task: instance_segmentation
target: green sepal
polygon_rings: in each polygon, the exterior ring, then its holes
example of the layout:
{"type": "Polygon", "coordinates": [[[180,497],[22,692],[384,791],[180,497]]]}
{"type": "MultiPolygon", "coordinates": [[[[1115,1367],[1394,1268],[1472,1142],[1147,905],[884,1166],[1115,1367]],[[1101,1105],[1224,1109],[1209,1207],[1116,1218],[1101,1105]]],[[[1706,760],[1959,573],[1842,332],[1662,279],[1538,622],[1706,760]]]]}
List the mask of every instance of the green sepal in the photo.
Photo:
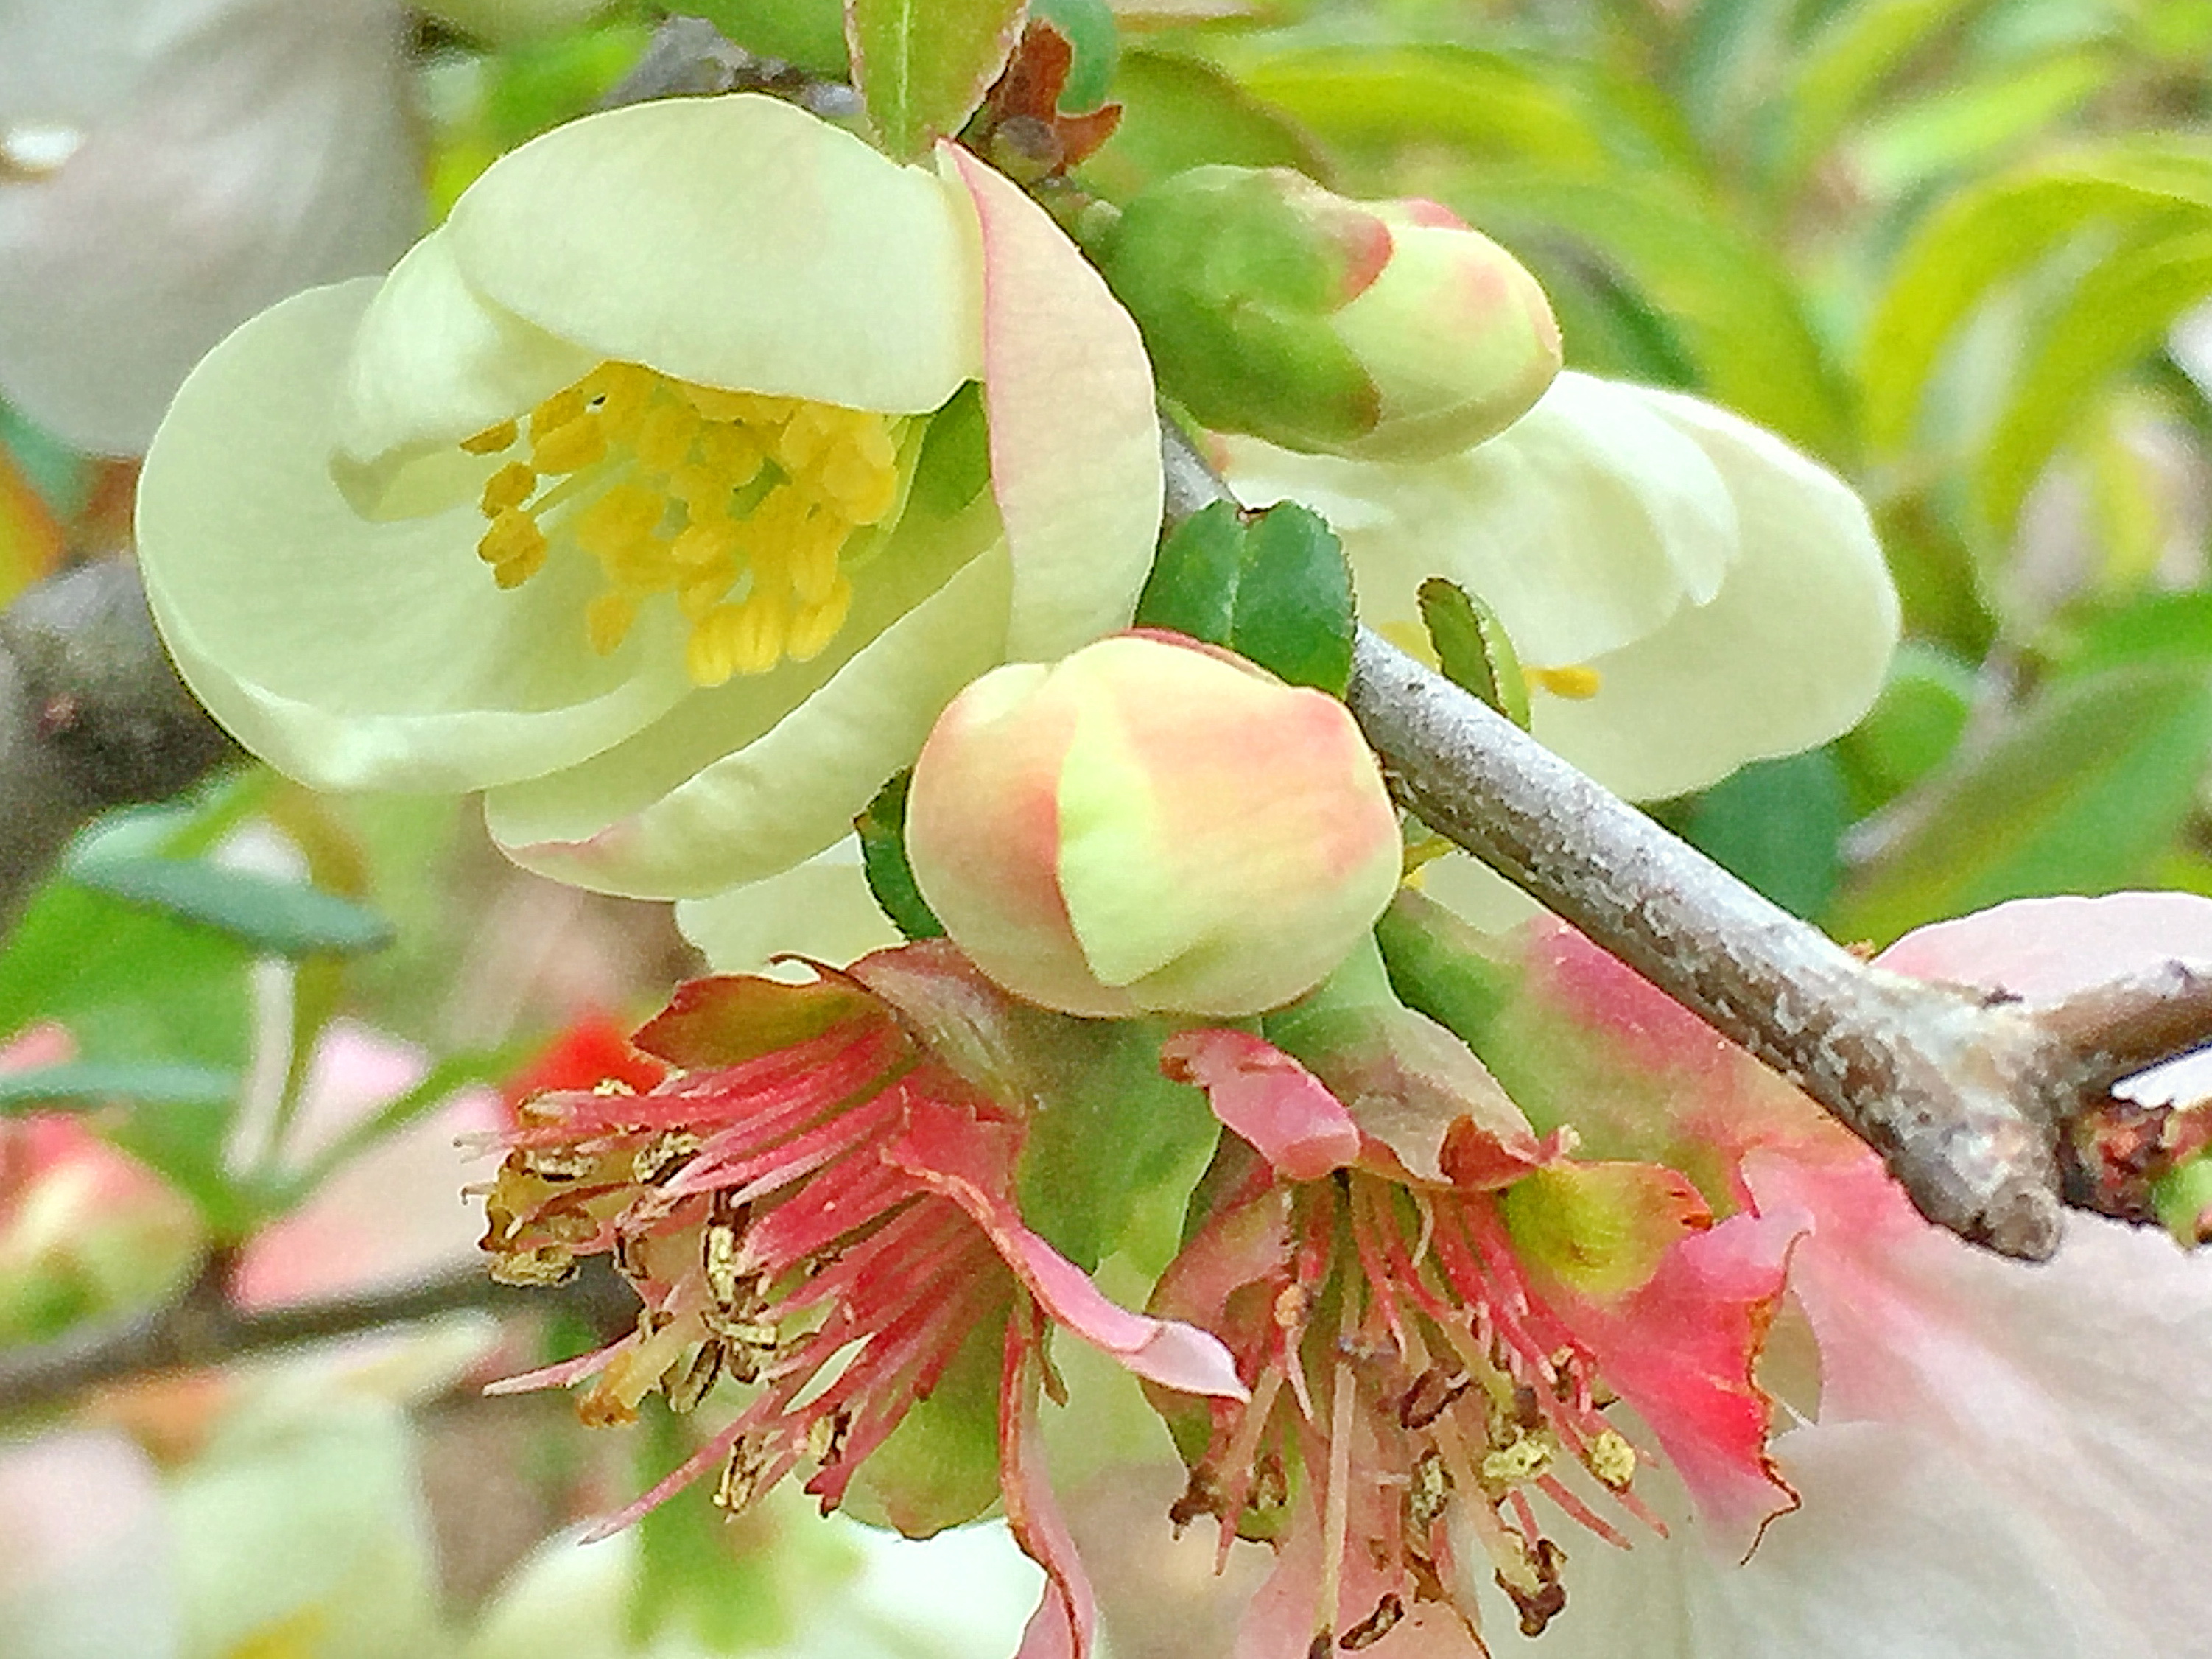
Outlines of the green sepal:
{"type": "Polygon", "coordinates": [[[921,893],[907,852],[904,836],[908,797],[913,776],[910,768],[899,773],[888,781],[854,822],[861,852],[864,875],[879,908],[908,940],[944,937],[945,930],[921,893]]]}
{"type": "Polygon", "coordinates": [[[2201,1154],[2181,1164],[2157,1178],[2152,1188],[2153,1206],[2160,1224],[2185,1249],[2193,1249],[2212,1240],[2212,1154],[2201,1154]]]}
{"type": "Polygon", "coordinates": [[[1501,620],[1483,600],[1446,578],[1433,575],[1423,580],[1416,592],[1420,615],[1444,675],[1526,731],[1530,727],[1529,700],[1518,657],[1501,620]]]}
{"type": "Polygon", "coordinates": [[[1331,329],[1328,319],[1350,299],[1360,230],[1380,222],[1286,170],[1256,170],[1209,165],[1156,182],[1129,202],[1099,252],[1106,279],[1142,331],[1164,392],[1207,427],[1250,434],[1297,450],[1335,450],[1371,432],[1381,415],[1380,392],[1358,358],[1331,329]]]}
{"type": "Polygon", "coordinates": [[[1256,513],[1242,513],[1230,503],[1218,501],[1187,520],[1164,541],[1136,611],[1136,625],[1171,630],[1235,651],[1290,684],[1314,687],[1341,698],[1349,680],[1356,621],[1350,571],[1339,539],[1318,514],[1289,501],[1256,513]]]}
{"type": "Polygon", "coordinates": [[[854,74],[875,132],[893,160],[909,163],[925,155],[937,139],[958,132],[1006,65],[1024,14],[1023,0],[846,0],[846,33],[854,74]]]}
{"type": "Polygon", "coordinates": [[[860,1465],[840,1509],[856,1519],[895,1528],[909,1538],[922,1538],[981,1516],[1000,1498],[998,1419],[1005,1317],[994,1314],[977,1321],[932,1393],[912,1407],[890,1436],[860,1465]]]}
{"type": "Polygon", "coordinates": [[[1035,1068],[1038,1098],[1046,1103],[1032,1121],[1018,1176],[1018,1200],[1025,1223],[1086,1272],[1109,1256],[1121,1255],[1147,1276],[1162,1272],[1178,1248],[1188,1200],[1214,1152],[1219,1127],[1200,1089],[1164,1078],[1158,1068],[1159,1046],[1170,1028],[1164,1020],[1091,1021],[1023,1007],[1012,1015],[1012,1042],[1035,1068]]]}

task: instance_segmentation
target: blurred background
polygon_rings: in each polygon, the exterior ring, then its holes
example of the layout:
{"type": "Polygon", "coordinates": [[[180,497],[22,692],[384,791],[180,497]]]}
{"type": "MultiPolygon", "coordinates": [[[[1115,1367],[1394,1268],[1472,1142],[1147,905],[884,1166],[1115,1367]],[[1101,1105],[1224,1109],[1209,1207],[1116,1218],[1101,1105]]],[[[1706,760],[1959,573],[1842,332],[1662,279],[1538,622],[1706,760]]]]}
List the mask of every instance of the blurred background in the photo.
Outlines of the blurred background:
{"type": "MultiPolygon", "coordinates": [[[[779,1499],[732,1526],[694,1489],[615,1540],[579,1551],[568,1528],[629,1498],[691,1432],[668,1419],[586,1433],[556,1396],[481,1397],[483,1382],[602,1340],[631,1316],[611,1279],[526,1297],[484,1283],[460,1187],[489,1168],[454,1142],[497,1133],[523,1091],[617,1066],[621,1036],[699,964],[665,908],[580,895],[507,866],[466,801],[315,796],[208,743],[114,811],[40,771],[38,747],[88,730],[68,653],[86,642],[143,664],[151,636],[81,581],[128,550],[135,462],[181,376],[231,325],[301,286],[384,269],[500,153],[605,99],[648,52],[659,9],[580,0],[456,0],[433,15],[374,0],[0,0],[0,603],[19,726],[0,748],[0,1656],[1010,1652],[1036,1575],[988,1526],[910,1552],[779,1499]]],[[[1869,944],[2013,896],[2155,885],[2212,893],[2212,8],[2200,0],[1036,0],[1076,49],[1063,109],[1120,103],[1121,126],[1076,180],[1109,202],[1201,161],[1293,166],[1353,197],[1432,197],[1509,246],[1550,290],[1572,367],[1701,393],[1768,427],[1841,472],[1870,502],[1904,598],[1909,641],[1869,720],[1825,749],[1753,767],[1656,815],[1793,911],[1869,944]]],[[[1222,1651],[1237,1591],[1167,1539],[1164,1439],[1135,1399],[1070,1362],[1109,1429],[1057,1453],[1121,1656],[1222,1651]]],[[[755,77],[834,109],[846,59],[836,0],[697,0],[755,77]]]]}

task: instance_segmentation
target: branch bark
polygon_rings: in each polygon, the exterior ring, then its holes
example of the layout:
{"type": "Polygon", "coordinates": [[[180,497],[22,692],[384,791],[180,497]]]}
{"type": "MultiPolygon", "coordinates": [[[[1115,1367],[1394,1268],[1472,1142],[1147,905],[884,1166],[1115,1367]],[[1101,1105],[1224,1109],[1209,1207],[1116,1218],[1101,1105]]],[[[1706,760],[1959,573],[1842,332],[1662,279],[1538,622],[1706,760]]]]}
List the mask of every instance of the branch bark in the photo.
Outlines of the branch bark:
{"type": "MultiPolygon", "coordinates": [[[[1872,968],[1766,899],[1553,755],[1482,702],[1362,629],[1347,700],[1402,804],[1803,1090],[1872,1146],[1929,1220],[2007,1255],[2040,1261],[2058,1248],[2064,1202],[2137,1222],[2148,1218],[2148,1183],[2158,1171],[2136,1109],[2116,1106],[2108,1092],[2118,1079],[2212,1041],[2212,972],[2178,962],[2041,1010],[1872,968]],[[2081,1167],[2124,1151],[2136,1154],[2137,1168],[2081,1167]],[[2117,1112],[2128,1121],[2124,1137],[2106,1134],[2101,1119],[2117,1112]]],[[[1165,444],[1170,523],[1232,495],[1188,442],[1170,429],[1165,444]]]]}
{"type": "Polygon", "coordinates": [[[114,806],[166,799],[238,752],[177,678],[155,631],[135,566],[127,558],[107,557],[73,566],[26,592],[0,617],[0,932],[9,926],[70,838],[96,813],[114,806]]]}
{"type": "Polygon", "coordinates": [[[219,1271],[204,1276],[178,1300],[143,1316],[118,1324],[90,1328],[50,1344],[0,1353],[0,1419],[65,1402],[87,1389],[130,1377],[216,1365],[234,1358],[467,1310],[540,1314],[558,1304],[578,1313],[599,1329],[617,1329],[636,1316],[636,1297],[605,1262],[582,1263],[575,1278],[553,1290],[520,1290],[495,1283],[478,1267],[397,1290],[247,1314],[229,1302],[219,1271]]]}

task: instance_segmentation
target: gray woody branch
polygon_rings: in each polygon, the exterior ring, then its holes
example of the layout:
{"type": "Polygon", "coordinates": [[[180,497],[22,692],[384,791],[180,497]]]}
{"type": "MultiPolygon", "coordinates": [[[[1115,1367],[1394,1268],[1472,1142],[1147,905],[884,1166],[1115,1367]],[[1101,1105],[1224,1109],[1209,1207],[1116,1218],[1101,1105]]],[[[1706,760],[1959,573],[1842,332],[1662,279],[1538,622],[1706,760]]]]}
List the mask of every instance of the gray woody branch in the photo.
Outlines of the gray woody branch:
{"type": "Polygon", "coordinates": [[[4,933],[70,836],[94,815],[110,807],[164,799],[190,785],[236,750],[178,680],[155,634],[135,568],[126,558],[108,557],[76,564],[26,592],[0,616],[0,933],[4,933]]]}
{"type": "MultiPolygon", "coordinates": [[[[2041,1010],[1964,988],[1920,981],[1869,966],[1765,898],[1556,757],[1482,702],[1362,629],[1347,700],[1402,804],[1803,1090],[1872,1146],[1929,1220],[2008,1255],[2040,1261],[2058,1248],[2063,1203],[2144,1222],[2158,1127],[2108,1097],[2112,1083],[2212,1040],[2212,975],[2178,962],[2041,1010]],[[2107,1167],[2122,1154],[2138,1160],[2131,1170],[2107,1167]]],[[[1192,447],[1170,428],[1166,442],[1170,523],[1231,495],[1192,447]]]]}

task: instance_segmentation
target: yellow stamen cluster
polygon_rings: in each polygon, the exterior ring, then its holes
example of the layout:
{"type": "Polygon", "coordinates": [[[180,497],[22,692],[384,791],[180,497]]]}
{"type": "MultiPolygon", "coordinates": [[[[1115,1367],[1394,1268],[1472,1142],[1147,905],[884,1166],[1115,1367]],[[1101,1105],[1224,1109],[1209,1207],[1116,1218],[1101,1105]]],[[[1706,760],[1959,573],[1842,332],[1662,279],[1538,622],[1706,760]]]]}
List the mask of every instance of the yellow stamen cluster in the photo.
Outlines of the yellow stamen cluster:
{"type": "MultiPolygon", "coordinates": [[[[608,587],[587,606],[583,626],[592,650],[610,654],[628,635],[645,600],[671,593],[690,626],[685,666],[695,683],[709,686],[819,654],[843,624],[853,595],[839,557],[855,530],[883,521],[897,500],[896,442],[883,414],[681,382],[632,363],[610,362],[538,404],[526,417],[526,459],[507,459],[484,482],[479,505],[488,525],[477,549],[501,587],[515,588],[543,568],[554,543],[569,543],[599,562],[608,587]]],[[[503,455],[526,443],[525,424],[510,420],[471,436],[459,446],[471,455],[503,455]]]]}

